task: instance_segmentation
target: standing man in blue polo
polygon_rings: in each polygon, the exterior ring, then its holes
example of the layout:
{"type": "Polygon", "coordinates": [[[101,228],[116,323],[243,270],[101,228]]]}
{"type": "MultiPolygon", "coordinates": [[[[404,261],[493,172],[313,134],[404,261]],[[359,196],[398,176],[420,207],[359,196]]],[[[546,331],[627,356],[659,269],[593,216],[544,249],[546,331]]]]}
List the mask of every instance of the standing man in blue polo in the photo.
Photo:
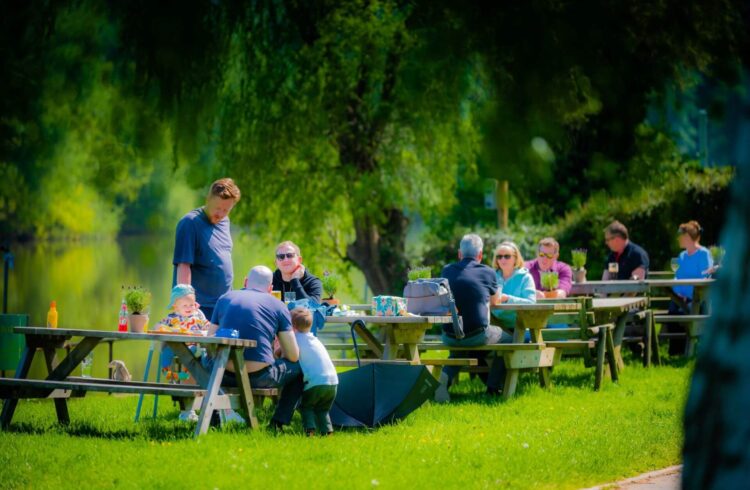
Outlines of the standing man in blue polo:
{"type": "Polygon", "coordinates": [[[210,188],[205,205],[188,213],[177,224],[173,261],[174,267],[173,284],[191,284],[196,292],[196,299],[206,318],[211,319],[217,299],[232,288],[233,268],[231,255],[233,244],[230,232],[230,222],[228,216],[234,206],[240,200],[240,190],[231,178],[223,178],[214,182],[210,188]]]}

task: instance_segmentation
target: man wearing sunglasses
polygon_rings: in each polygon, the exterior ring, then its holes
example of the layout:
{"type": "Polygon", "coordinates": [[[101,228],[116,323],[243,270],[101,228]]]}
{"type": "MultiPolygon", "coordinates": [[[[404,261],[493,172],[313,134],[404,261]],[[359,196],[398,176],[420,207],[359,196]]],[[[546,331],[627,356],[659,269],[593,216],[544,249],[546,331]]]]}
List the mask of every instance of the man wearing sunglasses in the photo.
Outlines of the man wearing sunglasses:
{"type": "Polygon", "coordinates": [[[562,298],[567,297],[570,293],[572,285],[572,270],[570,266],[564,262],[558,261],[559,255],[559,244],[553,237],[548,237],[541,240],[538,245],[538,249],[537,258],[526,262],[526,266],[534,280],[536,290],[536,295],[538,299],[547,297],[562,298]],[[541,276],[543,272],[556,272],[558,275],[558,288],[546,296],[541,281],[541,276]]]}
{"type": "Polygon", "coordinates": [[[293,242],[289,241],[285,241],[276,246],[275,261],[277,268],[273,275],[273,290],[282,292],[282,299],[284,299],[286,293],[295,293],[295,300],[306,299],[310,299],[320,304],[322,293],[322,283],[320,279],[313,275],[306,269],[302,263],[302,258],[299,247],[293,242]]]}
{"type": "Polygon", "coordinates": [[[240,190],[231,178],[222,178],[212,183],[204,206],[187,213],[177,224],[173,261],[174,267],[173,284],[191,284],[195,290],[197,303],[207,318],[211,319],[216,302],[220,296],[231,290],[233,278],[232,252],[233,244],[230,232],[230,223],[228,215],[240,198],[240,190]]]}

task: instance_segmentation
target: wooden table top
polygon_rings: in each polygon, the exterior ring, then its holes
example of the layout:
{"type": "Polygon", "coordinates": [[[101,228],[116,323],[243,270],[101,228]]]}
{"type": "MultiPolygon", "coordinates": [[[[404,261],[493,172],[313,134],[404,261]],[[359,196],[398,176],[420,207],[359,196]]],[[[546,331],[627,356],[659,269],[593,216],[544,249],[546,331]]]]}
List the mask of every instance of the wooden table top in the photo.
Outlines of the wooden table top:
{"type": "Polygon", "coordinates": [[[385,316],[363,315],[353,315],[351,316],[326,316],[326,323],[351,323],[357,320],[365,321],[365,323],[382,324],[419,324],[452,323],[452,316],[385,316]]]}
{"type": "Polygon", "coordinates": [[[590,294],[645,293],[652,287],[665,287],[684,286],[707,287],[714,283],[716,279],[710,278],[697,278],[695,279],[666,279],[624,280],[588,281],[583,283],[573,283],[571,290],[571,294],[590,294]]]}
{"type": "Polygon", "coordinates": [[[647,307],[649,299],[641,297],[622,297],[618,298],[594,298],[592,301],[592,310],[616,310],[627,311],[631,309],[647,307]]]}
{"type": "Polygon", "coordinates": [[[580,304],[576,303],[566,303],[540,302],[542,303],[526,304],[509,304],[491,305],[490,309],[493,311],[515,311],[519,312],[528,311],[542,311],[557,312],[580,311],[580,304]]]}
{"type": "Polygon", "coordinates": [[[646,279],[644,282],[648,285],[654,287],[663,287],[684,286],[705,287],[709,286],[715,282],[715,278],[695,278],[693,279],[646,279]]]}
{"type": "Polygon", "coordinates": [[[218,337],[208,337],[193,335],[188,335],[157,333],[147,333],[124,332],[105,330],[70,329],[64,328],[28,327],[15,327],[14,332],[19,334],[28,335],[53,336],[66,337],[84,337],[121,340],[147,340],[169,342],[178,342],[234,346],[245,347],[256,347],[257,343],[253,340],[218,337]]]}

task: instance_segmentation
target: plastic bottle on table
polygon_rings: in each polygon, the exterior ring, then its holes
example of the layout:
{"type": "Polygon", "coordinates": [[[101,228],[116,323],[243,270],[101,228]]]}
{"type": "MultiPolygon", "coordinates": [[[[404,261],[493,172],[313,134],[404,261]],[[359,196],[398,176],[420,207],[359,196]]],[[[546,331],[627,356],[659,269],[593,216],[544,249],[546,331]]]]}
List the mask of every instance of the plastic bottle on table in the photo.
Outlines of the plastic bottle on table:
{"type": "Polygon", "coordinates": [[[57,328],[58,324],[58,312],[56,308],[56,301],[51,301],[49,310],[47,314],[47,328],[57,328]]]}
{"type": "Polygon", "coordinates": [[[127,310],[127,306],[125,301],[123,298],[121,305],[119,313],[118,330],[120,332],[127,332],[128,328],[127,310]]]}

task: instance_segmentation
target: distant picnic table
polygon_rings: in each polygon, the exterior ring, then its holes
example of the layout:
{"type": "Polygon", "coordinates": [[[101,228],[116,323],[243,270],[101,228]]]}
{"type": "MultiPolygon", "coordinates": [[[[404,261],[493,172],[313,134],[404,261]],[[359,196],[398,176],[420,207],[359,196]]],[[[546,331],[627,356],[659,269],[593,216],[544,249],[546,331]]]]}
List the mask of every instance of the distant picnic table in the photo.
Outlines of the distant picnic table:
{"type": "MultiPolygon", "coordinates": [[[[661,309],[657,309],[650,305],[655,323],[674,323],[685,324],[688,339],[685,352],[687,356],[693,355],[703,325],[708,318],[709,311],[701,312],[709,288],[716,282],[714,278],[677,279],[671,278],[656,278],[636,281],[630,280],[589,281],[582,283],[574,283],[570,294],[575,295],[595,296],[629,295],[648,296],[653,300],[659,291],[666,292],[668,299],[678,304],[688,315],[672,315],[661,309]],[[672,290],[677,286],[693,286],[693,300],[689,305],[672,290]]],[[[653,331],[653,326],[647,326],[647,334],[653,334],[654,344],[644,338],[647,349],[651,350],[654,357],[658,360],[655,331],[648,332],[650,327],[653,331]]],[[[663,337],[676,334],[662,334],[663,337]]]]}
{"type": "Polygon", "coordinates": [[[606,280],[588,281],[580,283],[573,283],[571,290],[571,295],[579,296],[584,295],[590,296],[599,295],[639,294],[644,295],[650,292],[652,288],[659,288],[671,291],[671,288],[678,286],[694,286],[694,291],[700,295],[704,290],[716,281],[712,278],[699,278],[697,279],[657,279],[633,280],[606,280]]]}
{"type": "Polygon", "coordinates": [[[136,393],[172,396],[182,398],[202,399],[195,436],[206,433],[215,409],[230,407],[229,395],[220,392],[222,379],[228,361],[233,362],[238,377],[237,381],[241,408],[247,411],[249,426],[258,428],[250,380],[244,367],[244,349],[256,347],[255,340],[156,333],[141,333],[75,329],[28,327],[15,327],[14,332],[25,336],[26,345],[13,378],[0,378],[0,398],[5,399],[0,420],[0,425],[4,430],[10,425],[19,400],[27,398],[53,398],[58,420],[62,424],[69,423],[67,400],[73,392],[105,392],[136,393]],[[174,352],[199,385],[168,384],[76,377],[70,376],[84,358],[101,342],[106,340],[121,341],[133,340],[165,342],[174,352]],[[189,349],[188,344],[203,344],[215,350],[213,368],[209,373],[189,349]],[[39,349],[45,357],[48,374],[45,379],[29,379],[28,374],[35,354],[39,349]],[[75,347],[58,363],[56,353],[72,337],[82,338],[75,347]]]}

